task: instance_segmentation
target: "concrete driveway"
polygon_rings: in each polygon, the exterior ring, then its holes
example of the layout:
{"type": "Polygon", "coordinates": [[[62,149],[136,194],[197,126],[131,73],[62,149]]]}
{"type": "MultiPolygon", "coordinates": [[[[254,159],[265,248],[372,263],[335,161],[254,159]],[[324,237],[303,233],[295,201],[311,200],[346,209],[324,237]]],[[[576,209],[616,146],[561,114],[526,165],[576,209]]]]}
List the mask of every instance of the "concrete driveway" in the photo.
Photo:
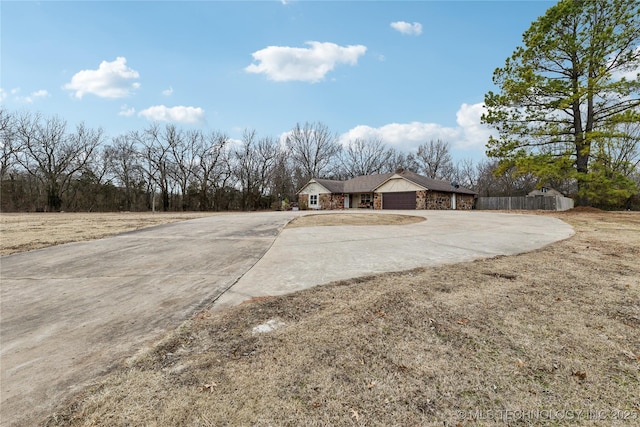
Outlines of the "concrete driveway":
{"type": "MultiPolygon", "coordinates": [[[[253,297],[269,295],[279,295],[330,282],[385,272],[398,271],[503,255],[509,255],[531,251],[571,236],[574,232],[572,227],[560,220],[546,216],[497,213],[482,211],[385,211],[376,211],[381,214],[408,214],[426,217],[426,221],[407,225],[387,226],[345,226],[294,228],[285,229],[262,259],[216,302],[217,306],[234,305],[253,297]]],[[[351,209],[348,213],[363,213],[351,209]]]]}
{"type": "Polygon", "coordinates": [[[220,215],[147,229],[97,241],[69,244],[0,258],[1,291],[0,296],[0,424],[32,426],[37,418],[94,378],[161,337],[209,303],[256,263],[269,248],[284,225],[294,217],[294,213],[274,212],[270,213],[220,215]]]}
{"type": "Polygon", "coordinates": [[[71,244],[0,258],[1,298],[0,317],[0,425],[31,425],[64,399],[119,363],[155,341],[216,299],[215,307],[219,308],[257,296],[282,294],[335,280],[376,273],[532,250],[572,235],[573,229],[562,221],[544,216],[495,214],[482,212],[413,212],[427,217],[427,221],[403,226],[341,226],[281,229],[290,220],[303,212],[282,212],[221,215],[162,226],[95,241],[71,244]]]}

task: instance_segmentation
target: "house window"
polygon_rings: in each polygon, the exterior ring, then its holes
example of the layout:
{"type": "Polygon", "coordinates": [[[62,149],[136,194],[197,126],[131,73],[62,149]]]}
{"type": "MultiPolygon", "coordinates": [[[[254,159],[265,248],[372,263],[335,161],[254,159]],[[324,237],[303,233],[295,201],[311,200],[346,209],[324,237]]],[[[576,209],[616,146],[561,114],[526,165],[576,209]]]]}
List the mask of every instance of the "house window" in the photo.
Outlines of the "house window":
{"type": "Polygon", "coordinates": [[[360,195],[359,208],[371,208],[372,206],[372,202],[371,204],[372,197],[370,193],[363,193],[361,194],[360,195]]]}
{"type": "Polygon", "coordinates": [[[315,195],[309,195],[309,204],[312,205],[317,205],[318,203],[318,195],[313,194],[315,195]]]}

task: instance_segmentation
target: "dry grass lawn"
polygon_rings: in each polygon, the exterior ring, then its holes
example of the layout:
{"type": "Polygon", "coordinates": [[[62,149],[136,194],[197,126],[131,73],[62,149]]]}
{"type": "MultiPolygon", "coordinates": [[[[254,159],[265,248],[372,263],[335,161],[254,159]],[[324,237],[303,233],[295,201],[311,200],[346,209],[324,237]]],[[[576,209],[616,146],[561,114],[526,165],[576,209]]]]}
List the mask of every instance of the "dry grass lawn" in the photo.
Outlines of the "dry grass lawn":
{"type": "Polygon", "coordinates": [[[415,223],[425,221],[424,217],[408,215],[388,214],[362,213],[333,213],[329,214],[311,214],[296,218],[286,226],[292,228],[298,227],[321,226],[350,225],[354,226],[369,225],[402,225],[415,223]]]}
{"type": "Polygon", "coordinates": [[[569,212],[552,214],[574,225],[577,233],[571,238],[530,253],[344,281],[280,297],[264,298],[224,311],[203,311],[143,355],[130,360],[67,402],[43,422],[48,426],[105,426],[338,425],[414,426],[421,425],[640,425],[640,213],[569,212]],[[270,332],[254,332],[254,328],[271,321],[280,327],[270,332]]]}
{"type": "Polygon", "coordinates": [[[214,214],[210,212],[162,213],[134,213],[0,213],[0,256],[42,248],[71,242],[91,240],[107,237],[121,232],[130,231],[162,224],[209,216],[214,214]]]}
{"type": "MultiPolygon", "coordinates": [[[[125,213],[0,213],[0,256],[48,247],[71,242],[92,240],[111,236],[120,233],[163,224],[215,215],[210,212],[178,212],[138,213],[129,212],[125,213]]],[[[369,213],[361,214],[353,214],[309,215],[298,218],[287,226],[296,227],[334,225],[400,225],[424,221],[426,218],[407,215],[378,215],[369,213]]]]}

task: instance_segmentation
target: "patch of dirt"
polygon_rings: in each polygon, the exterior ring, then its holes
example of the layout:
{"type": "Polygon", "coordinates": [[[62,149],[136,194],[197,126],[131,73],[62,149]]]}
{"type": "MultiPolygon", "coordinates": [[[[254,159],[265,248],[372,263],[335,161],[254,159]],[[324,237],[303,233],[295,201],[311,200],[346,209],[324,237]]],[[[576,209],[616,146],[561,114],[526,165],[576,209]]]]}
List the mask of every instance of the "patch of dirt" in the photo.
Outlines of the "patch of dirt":
{"type": "Polygon", "coordinates": [[[93,240],[110,236],[124,232],[164,224],[209,216],[215,214],[210,212],[160,213],[133,213],[0,213],[0,255],[7,255],[71,242],[93,240]]]}
{"type": "Polygon", "coordinates": [[[331,213],[329,214],[316,214],[301,216],[290,222],[287,227],[293,228],[298,227],[327,226],[347,225],[352,226],[377,225],[405,225],[424,221],[427,219],[421,216],[390,214],[356,213],[331,213]]]}
{"type": "Polygon", "coordinates": [[[144,354],[134,358],[77,395],[44,421],[46,426],[127,425],[449,425],[501,424],[564,425],[638,424],[640,417],[640,266],[640,213],[551,213],[575,226],[575,236],[530,253],[343,281],[284,296],[266,298],[221,311],[204,311],[144,354]],[[253,328],[275,318],[285,325],[269,333],[253,334],[253,328]]]}

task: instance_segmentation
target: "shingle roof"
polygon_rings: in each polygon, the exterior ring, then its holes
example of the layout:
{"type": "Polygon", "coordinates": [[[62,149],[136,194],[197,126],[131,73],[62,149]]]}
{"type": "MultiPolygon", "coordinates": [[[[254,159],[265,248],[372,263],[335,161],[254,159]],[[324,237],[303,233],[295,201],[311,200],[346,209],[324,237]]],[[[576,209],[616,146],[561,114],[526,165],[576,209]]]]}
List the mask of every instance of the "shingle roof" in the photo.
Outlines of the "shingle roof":
{"type": "MultiPolygon", "coordinates": [[[[396,174],[396,173],[388,173],[384,174],[379,174],[360,176],[344,181],[325,179],[315,179],[316,182],[324,187],[332,193],[363,193],[372,192],[378,187],[396,174]]],[[[456,188],[446,181],[433,179],[406,170],[397,173],[406,179],[429,190],[453,193],[468,194],[478,194],[470,189],[462,187],[456,188]]]]}
{"type": "Polygon", "coordinates": [[[432,179],[407,170],[398,173],[400,175],[409,180],[430,190],[434,191],[449,192],[464,194],[478,194],[474,191],[463,187],[455,187],[448,181],[432,179]]]}
{"type": "Polygon", "coordinates": [[[371,192],[381,184],[389,178],[395,174],[392,173],[385,174],[380,174],[361,176],[356,177],[348,180],[344,182],[344,193],[362,193],[371,192]]]}
{"type": "Polygon", "coordinates": [[[345,182],[343,181],[334,180],[326,179],[315,179],[315,181],[324,187],[332,193],[343,193],[344,191],[344,186],[345,182]]]}

